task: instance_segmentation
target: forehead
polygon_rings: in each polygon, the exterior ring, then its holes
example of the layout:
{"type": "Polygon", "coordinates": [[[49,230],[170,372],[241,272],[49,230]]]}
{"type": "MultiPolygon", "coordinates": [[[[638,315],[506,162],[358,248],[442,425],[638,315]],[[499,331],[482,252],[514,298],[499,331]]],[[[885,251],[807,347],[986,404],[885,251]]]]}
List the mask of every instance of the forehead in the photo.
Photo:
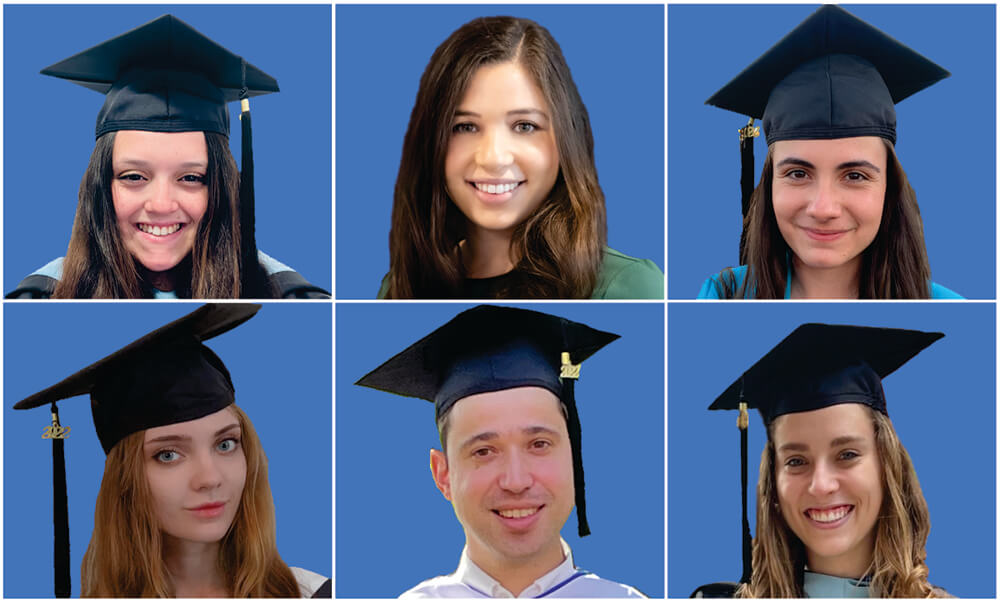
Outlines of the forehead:
{"type": "Polygon", "coordinates": [[[775,446],[779,448],[786,443],[795,443],[808,445],[812,447],[824,447],[832,440],[842,437],[859,437],[874,441],[874,427],[870,408],[857,403],[843,403],[816,410],[786,414],[775,419],[772,425],[772,439],[775,446]]]}
{"type": "Polygon", "coordinates": [[[494,432],[501,433],[519,431],[523,428],[533,426],[542,426],[561,432],[566,430],[565,420],[561,411],[558,398],[549,390],[538,387],[518,387],[510,389],[473,395],[462,399],[455,403],[450,412],[450,437],[472,436],[484,432],[494,432]]]}
{"type": "Polygon", "coordinates": [[[188,437],[193,438],[213,436],[218,430],[226,428],[234,424],[240,424],[234,409],[230,406],[198,419],[162,426],[150,428],[145,431],[145,442],[156,438],[165,437],[188,437]]]}
{"type": "Polygon", "coordinates": [[[204,133],[199,131],[191,132],[156,132],[132,130],[123,130],[115,133],[113,149],[113,160],[138,159],[160,159],[207,160],[207,146],[204,133]]]}
{"type": "Polygon", "coordinates": [[[865,160],[878,165],[884,165],[887,160],[887,150],[882,138],[874,136],[857,137],[823,140],[782,140],[772,143],[772,151],[775,162],[791,157],[807,160],[817,164],[827,160],[838,163],[849,161],[865,160]]]}
{"type": "Polygon", "coordinates": [[[473,75],[460,102],[459,109],[477,112],[476,107],[502,110],[529,109],[545,110],[547,106],[542,92],[532,76],[520,65],[514,61],[484,65],[478,68],[473,75]]]}

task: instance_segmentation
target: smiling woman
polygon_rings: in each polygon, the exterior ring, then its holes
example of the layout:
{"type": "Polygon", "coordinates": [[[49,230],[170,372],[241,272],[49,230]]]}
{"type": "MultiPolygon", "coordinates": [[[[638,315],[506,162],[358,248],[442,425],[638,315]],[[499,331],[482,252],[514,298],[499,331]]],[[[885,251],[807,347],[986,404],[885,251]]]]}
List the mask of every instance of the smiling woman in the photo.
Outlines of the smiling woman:
{"type": "Polygon", "coordinates": [[[437,48],[423,74],[404,142],[395,190],[390,235],[390,268],[379,291],[378,298],[663,298],[663,275],[652,261],[632,258],[608,248],[605,201],[596,173],[593,138],[588,115],[559,46],[546,29],[533,21],[511,17],[484,17],[465,23],[437,48]]]}

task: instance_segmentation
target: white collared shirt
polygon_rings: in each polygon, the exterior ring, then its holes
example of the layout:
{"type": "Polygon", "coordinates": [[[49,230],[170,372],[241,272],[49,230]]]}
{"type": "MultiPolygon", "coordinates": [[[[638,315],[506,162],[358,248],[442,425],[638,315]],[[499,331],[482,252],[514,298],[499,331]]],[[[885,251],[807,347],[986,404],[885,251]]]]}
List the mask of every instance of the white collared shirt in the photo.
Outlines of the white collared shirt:
{"type": "Polygon", "coordinates": [[[570,549],[566,541],[560,540],[565,558],[556,568],[541,577],[516,596],[515,596],[468,558],[467,548],[463,550],[457,570],[453,574],[436,577],[423,582],[403,593],[399,598],[592,598],[646,598],[641,592],[630,586],[603,579],[592,573],[575,567],[570,549]]]}

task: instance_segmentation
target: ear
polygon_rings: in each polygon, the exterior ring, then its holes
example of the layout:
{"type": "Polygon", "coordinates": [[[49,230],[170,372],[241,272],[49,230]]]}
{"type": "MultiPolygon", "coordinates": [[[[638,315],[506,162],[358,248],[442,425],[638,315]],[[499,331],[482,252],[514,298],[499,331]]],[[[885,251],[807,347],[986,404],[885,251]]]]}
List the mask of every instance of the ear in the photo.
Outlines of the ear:
{"type": "Polygon", "coordinates": [[[432,449],[430,451],[430,466],[433,478],[437,487],[445,498],[450,501],[452,500],[448,466],[447,459],[443,451],[432,449]]]}

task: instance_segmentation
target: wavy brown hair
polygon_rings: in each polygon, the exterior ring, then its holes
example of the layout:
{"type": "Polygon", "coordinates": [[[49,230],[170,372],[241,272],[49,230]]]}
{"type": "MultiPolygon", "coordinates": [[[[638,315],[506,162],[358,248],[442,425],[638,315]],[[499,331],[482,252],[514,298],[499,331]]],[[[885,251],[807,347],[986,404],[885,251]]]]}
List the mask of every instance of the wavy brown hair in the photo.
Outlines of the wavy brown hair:
{"type": "Polygon", "coordinates": [[[437,48],[423,74],[405,138],[395,190],[390,236],[390,269],[387,298],[444,298],[461,296],[465,273],[459,244],[466,236],[467,220],[449,198],[446,190],[445,161],[454,115],[474,73],[482,66],[513,61],[525,69],[540,89],[551,112],[560,163],[559,175],[548,199],[512,233],[511,253],[516,263],[507,287],[496,292],[498,297],[535,297],[589,298],[596,284],[607,235],[604,197],[599,184],[594,160],[593,139],[588,115],[558,44],[547,30],[533,21],[511,17],[484,17],[463,25],[437,48]]]}
{"type": "MultiPolygon", "coordinates": [[[[116,444],[107,456],[104,474],[95,509],[94,530],[81,567],[81,589],[83,597],[170,597],[174,596],[163,557],[163,539],[157,521],[145,472],[143,448],[145,430],[128,436],[116,444]]],[[[246,458],[247,475],[239,507],[229,530],[220,543],[219,572],[225,579],[230,597],[301,597],[295,577],[277,552],[274,508],[267,475],[267,461],[259,439],[248,417],[235,404],[230,406],[241,427],[241,444],[246,458]]]]}
{"type": "MultiPolygon", "coordinates": [[[[53,293],[53,298],[143,298],[152,296],[152,287],[141,277],[144,269],[126,249],[119,232],[111,189],[114,176],[112,162],[115,133],[111,132],[98,138],[80,186],[77,209],[70,241],[63,264],[63,274],[53,293]]],[[[208,188],[208,207],[199,224],[191,254],[177,267],[176,290],[179,297],[208,298],[238,298],[240,294],[240,275],[239,172],[228,146],[227,138],[219,133],[205,132],[208,161],[205,184],[208,188]]]]}
{"type": "MultiPolygon", "coordinates": [[[[862,253],[858,295],[860,299],[920,299],[929,297],[930,269],[925,246],[922,221],[916,196],[890,142],[883,140],[887,153],[887,188],[879,230],[870,246],[862,253]]],[[[772,201],[773,153],[769,147],[759,183],[751,197],[749,210],[744,221],[745,239],[741,254],[746,264],[746,274],[741,284],[731,269],[723,270],[717,285],[719,297],[726,298],[782,299],[785,293],[788,264],[792,251],[780,233],[776,220],[772,201]]]]}
{"type": "MultiPolygon", "coordinates": [[[[929,512],[910,458],[887,416],[868,407],[874,428],[876,447],[882,470],[883,501],[876,523],[873,562],[868,574],[873,597],[904,598],[946,597],[947,593],[929,584],[925,547],[930,528],[929,512]]],[[[789,528],[780,511],[776,481],[776,465],[771,426],[768,426],[768,444],[762,453],[757,503],[757,533],[753,543],[751,583],[740,586],[737,596],[749,598],[804,598],[803,579],[806,557],[805,545],[789,528]]]]}

